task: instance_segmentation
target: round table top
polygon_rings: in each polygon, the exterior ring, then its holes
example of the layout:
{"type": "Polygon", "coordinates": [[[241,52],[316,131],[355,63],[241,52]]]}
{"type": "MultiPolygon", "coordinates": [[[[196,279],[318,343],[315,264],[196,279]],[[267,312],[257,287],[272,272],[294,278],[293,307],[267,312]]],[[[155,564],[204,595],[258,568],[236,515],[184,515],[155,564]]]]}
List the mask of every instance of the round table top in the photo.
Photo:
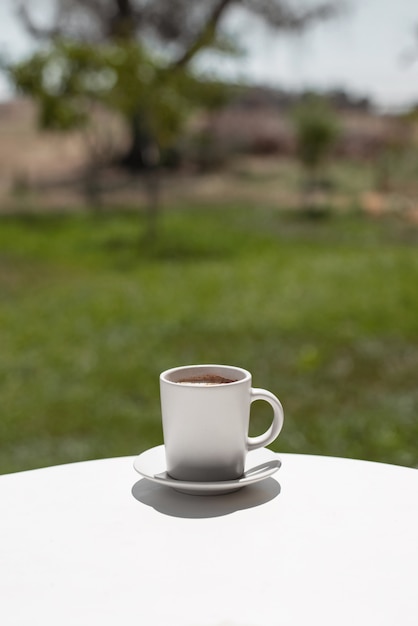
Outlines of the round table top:
{"type": "Polygon", "coordinates": [[[281,454],[282,467],[275,475],[227,496],[189,496],[141,478],[133,471],[133,456],[70,464],[0,476],[0,623],[9,626],[118,626],[138,623],[147,626],[303,626],[309,624],[321,626],[417,626],[418,618],[418,470],[364,461],[316,456],[281,454]]]}

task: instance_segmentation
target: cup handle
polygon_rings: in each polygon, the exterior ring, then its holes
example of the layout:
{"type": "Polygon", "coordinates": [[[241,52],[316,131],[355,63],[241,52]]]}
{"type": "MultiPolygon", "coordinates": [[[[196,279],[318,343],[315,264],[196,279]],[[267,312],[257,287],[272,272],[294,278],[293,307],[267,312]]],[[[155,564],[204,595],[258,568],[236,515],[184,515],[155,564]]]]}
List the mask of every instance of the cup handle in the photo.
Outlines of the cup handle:
{"type": "Polygon", "coordinates": [[[254,437],[247,437],[247,449],[250,451],[267,445],[277,438],[282,428],[284,419],[284,413],[283,408],[278,398],[273,394],[265,389],[251,388],[251,397],[250,402],[252,403],[257,400],[263,400],[269,403],[273,409],[274,414],[272,423],[268,430],[264,434],[254,437]]]}

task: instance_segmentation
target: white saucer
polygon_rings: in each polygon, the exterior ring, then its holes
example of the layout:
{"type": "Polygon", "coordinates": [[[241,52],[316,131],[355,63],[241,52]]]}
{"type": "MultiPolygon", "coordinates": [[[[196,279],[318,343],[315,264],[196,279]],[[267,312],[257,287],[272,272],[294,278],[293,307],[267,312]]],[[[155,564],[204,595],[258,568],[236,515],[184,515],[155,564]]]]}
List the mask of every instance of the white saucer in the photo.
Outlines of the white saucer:
{"type": "Polygon", "coordinates": [[[236,491],[247,485],[263,480],[276,472],[282,466],[278,455],[265,447],[248,452],[243,476],[235,480],[211,482],[193,482],[176,480],[168,475],[166,471],[166,461],[164,444],[142,452],[134,461],[134,469],[142,476],[151,481],[171,487],[180,492],[195,495],[218,495],[236,491]]]}

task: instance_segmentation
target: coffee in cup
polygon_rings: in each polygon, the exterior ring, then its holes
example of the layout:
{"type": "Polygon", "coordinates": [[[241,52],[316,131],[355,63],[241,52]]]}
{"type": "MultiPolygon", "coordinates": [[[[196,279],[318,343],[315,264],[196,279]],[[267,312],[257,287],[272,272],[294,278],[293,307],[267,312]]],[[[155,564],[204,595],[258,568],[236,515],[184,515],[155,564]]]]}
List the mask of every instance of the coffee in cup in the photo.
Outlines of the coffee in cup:
{"type": "Polygon", "coordinates": [[[176,381],[180,384],[184,384],[204,386],[233,383],[237,381],[234,379],[228,379],[222,376],[213,374],[207,374],[205,375],[198,375],[190,377],[176,381]]]}

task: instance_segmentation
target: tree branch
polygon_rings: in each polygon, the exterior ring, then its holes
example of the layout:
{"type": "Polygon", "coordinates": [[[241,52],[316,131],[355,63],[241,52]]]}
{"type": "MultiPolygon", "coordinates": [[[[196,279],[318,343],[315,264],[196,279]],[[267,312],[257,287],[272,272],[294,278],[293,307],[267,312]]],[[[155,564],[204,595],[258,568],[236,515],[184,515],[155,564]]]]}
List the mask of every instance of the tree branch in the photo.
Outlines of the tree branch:
{"type": "Polygon", "coordinates": [[[274,29],[293,31],[301,30],[315,21],[321,21],[333,17],[342,10],[343,2],[336,0],[331,0],[323,2],[315,6],[298,10],[290,7],[289,4],[281,0],[277,1],[271,0],[245,0],[244,7],[261,18],[274,29]]]}
{"type": "Polygon", "coordinates": [[[177,69],[182,68],[187,65],[198,52],[209,44],[214,38],[219,23],[226,9],[231,5],[238,2],[240,0],[219,0],[213,9],[203,27],[186,50],[183,53],[172,65],[172,67],[177,69]]]}
{"type": "Polygon", "coordinates": [[[40,27],[35,24],[32,19],[28,11],[26,6],[23,2],[19,2],[17,9],[17,14],[23,25],[29,34],[38,39],[49,39],[58,37],[62,34],[62,30],[57,21],[56,26],[46,27],[40,27]]]}
{"type": "Polygon", "coordinates": [[[116,0],[116,13],[110,21],[109,35],[112,37],[119,37],[123,39],[134,39],[138,21],[138,16],[134,10],[131,0],[116,0]]]}

